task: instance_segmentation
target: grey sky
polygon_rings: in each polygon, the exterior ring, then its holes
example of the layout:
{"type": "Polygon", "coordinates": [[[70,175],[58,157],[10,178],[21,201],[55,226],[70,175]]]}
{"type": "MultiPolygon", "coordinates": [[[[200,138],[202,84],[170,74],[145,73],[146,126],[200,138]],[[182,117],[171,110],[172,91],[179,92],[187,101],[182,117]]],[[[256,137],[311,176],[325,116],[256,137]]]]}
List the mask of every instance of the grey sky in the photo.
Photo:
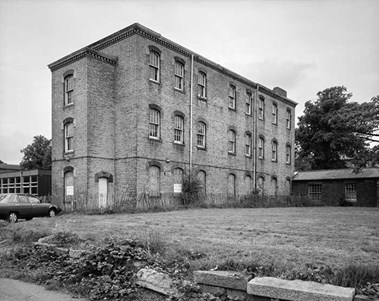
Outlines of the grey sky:
{"type": "Polygon", "coordinates": [[[131,24],[137,22],[229,69],[270,88],[279,86],[288,91],[288,97],[299,103],[295,116],[302,115],[305,101],[316,98],[316,92],[332,86],[345,85],[354,96],[353,100],[360,102],[369,100],[379,92],[379,0],[282,0],[250,1],[246,0],[224,1],[217,0],[201,1],[135,1],[99,0],[93,1],[61,0],[40,1],[0,0],[0,160],[17,165],[23,157],[19,151],[32,141],[33,136],[41,134],[51,139],[51,75],[47,65],[60,58],[131,24]]]}

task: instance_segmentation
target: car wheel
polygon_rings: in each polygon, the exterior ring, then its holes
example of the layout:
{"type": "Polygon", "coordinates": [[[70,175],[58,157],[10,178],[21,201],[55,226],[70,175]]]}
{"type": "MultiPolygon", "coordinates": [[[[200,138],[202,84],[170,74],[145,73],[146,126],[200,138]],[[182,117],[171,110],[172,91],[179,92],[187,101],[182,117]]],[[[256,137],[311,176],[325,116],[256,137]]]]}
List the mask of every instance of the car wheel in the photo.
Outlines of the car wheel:
{"type": "Polygon", "coordinates": [[[50,209],[49,212],[49,217],[55,217],[56,215],[56,213],[54,209],[50,209]]]}
{"type": "Polygon", "coordinates": [[[16,223],[18,221],[18,217],[17,213],[13,212],[11,212],[10,214],[9,212],[8,218],[8,222],[12,223],[16,223]]]}

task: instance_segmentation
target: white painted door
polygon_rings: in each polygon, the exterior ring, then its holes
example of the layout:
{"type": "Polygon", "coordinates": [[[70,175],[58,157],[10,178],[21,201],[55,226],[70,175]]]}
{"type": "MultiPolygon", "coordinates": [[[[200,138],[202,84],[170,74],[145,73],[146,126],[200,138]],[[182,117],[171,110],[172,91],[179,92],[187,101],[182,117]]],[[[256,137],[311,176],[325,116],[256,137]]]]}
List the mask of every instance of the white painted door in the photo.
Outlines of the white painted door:
{"type": "Polygon", "coordinates": [[[103,208],[107,207],[107,197],[108,179],[106,178],[99,178],[99,208],[103,208]]]}

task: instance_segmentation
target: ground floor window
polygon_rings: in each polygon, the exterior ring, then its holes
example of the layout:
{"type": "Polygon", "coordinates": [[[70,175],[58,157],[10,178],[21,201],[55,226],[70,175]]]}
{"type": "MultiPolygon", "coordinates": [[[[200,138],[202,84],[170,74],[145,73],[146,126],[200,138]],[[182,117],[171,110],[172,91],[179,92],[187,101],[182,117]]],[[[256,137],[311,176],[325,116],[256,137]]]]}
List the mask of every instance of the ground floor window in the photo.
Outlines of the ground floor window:
{"type": "Polygon", "coordinates": [[[308,189],[308,194],[311,199],[311,200],[316,201],[321,201],[322,199],[322,185],[320,184],[309,184],[308,189]]]}
{"type": "Polygon", "coordinates": [[[355,202],[357,201],[357,195],[356,184],[354,183],[348,183],[350,184],[345,184],[345,199],[346,201],[355,202]]]}

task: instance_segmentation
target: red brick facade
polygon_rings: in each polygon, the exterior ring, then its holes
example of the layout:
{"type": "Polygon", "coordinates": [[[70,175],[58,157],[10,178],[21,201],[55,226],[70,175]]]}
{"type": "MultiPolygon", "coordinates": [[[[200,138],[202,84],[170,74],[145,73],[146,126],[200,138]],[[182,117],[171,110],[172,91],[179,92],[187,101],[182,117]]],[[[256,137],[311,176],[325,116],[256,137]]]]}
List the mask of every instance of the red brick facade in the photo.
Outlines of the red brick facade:
{"type": "Polygon", "coordinates": [[[152,189],[159,189],[159,193],[174,193],[174,168],[188,169],[190,160],[191,90],[191,74],[193,79],[192,94],[192,166],[205,174],[206,193],[227,193],[229,175],[233,174],[235,178],[234,189],[236,195],[248,193],[259,181],[253,178],[264,177],[264,190],[266,194],[288,194],[290,181],[294,170],[294,120],[296,103],[286,97],[286,92],[278,87],[272,90],[244,78],[208,60],[138,24],[134,24],[118,32],[49,65],[52,72],[52,134],[53,144],[52,161],[53,197],[62,201],[68,190],[71,198],[95,208],[99,203],[99,189],[106,190],[106,204],[110,206],[114,202],[133,202],[140,193],[150,193],[152,189]],[[74,75],[73,104],[65,105],[64,78],[69,72],[74,75]],[[73,118],[72,151],[65,152],[65,130],[64,121],[73,118]],[[159,114],[158,139],[150,138],[150,112],[153,108],[159,114]],[[175,115],[183,118],[183,143],[174,143],[175,115]],[[198,122],[203,122],[206,127],[204,148],[197,146],[198,122]],[[177,61],[184,67],[181,82],[182,89],[176,88],[175,67],[177,61]],[[256,149],[258,137],[264,137],[264,159],[259,158],[256,149]],[[199,72],[206,75],[205,98],[200,97],[199,72]],[[65,169],[73,172],[73,188],[65,189],[65,169]],[[232,129],[235,134],[234,153],[228,153],[228,133],[232,129]],[[259,120],[257,98],[264,97],[264,118],[259,120]],[[235,87],[235,108],[229,108],[231,86],[235,87]],[[251,155],[246,155],[248,134],[252,137],[251,155]],[[251,114],[246,114],[248,94],[252,96],[251,114]],[[277,143],[277,160],[273,160],[272,141],[277,143]],[[158,81],[153,79],[154,64],[158,64],[158,81]],[[150,52],[158,53],[159,61],[151,61],[150,52]],[[107,187],[99,188],[101,178],[107,178],[107,187]],[[273,104],[277,107],[276,124],[274,124],[273,104]],[[158,175],[150,166],[158,166],[158,175]],[[251,183],[247,185],[247,175],[251,177],[251,183]]]}

